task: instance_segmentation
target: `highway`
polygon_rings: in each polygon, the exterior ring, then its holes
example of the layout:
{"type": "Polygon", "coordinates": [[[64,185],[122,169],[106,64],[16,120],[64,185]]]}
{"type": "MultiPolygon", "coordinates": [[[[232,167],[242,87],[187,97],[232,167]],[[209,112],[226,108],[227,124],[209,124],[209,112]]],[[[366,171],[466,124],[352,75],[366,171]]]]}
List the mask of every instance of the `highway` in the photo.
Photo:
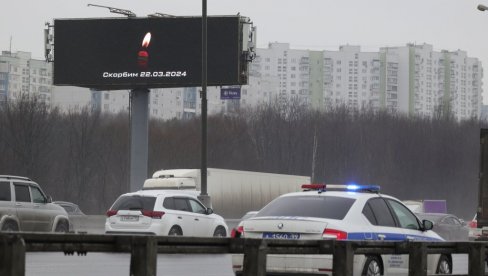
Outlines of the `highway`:
{"type": "MultiPolygon", "coordinates": [[[[116,276],[129,274],[130,254],[89,253],[85,256],[66,256],[62,253],[27,253],[26,258],[26,275],[31,276],[64,276],[68,275],[73,276],[116,276]]],[[[176,255],[158,254],[157,275],[172,276],[189,276],[193,275],[206,276],[230,276],[234,275],[232,271],[231,256],[226,254],[220,255],[176,255]]],[[[104,216],[88,216],[83,218],[73,219],[75,230],[88,233],[97,234],[103,233],[103,228],[104,216]]],[[[468,259],[467,255],[453,255],[453,274],[467,274],[468,268],[468,259]]],[[[239,220],[228,220],[229,229],[235,226],[239,220]]]]}
{"type": "MultiPolygon", "coordinates": [[[[31,276],[64,276],[68,275],[73,276],[117,276],[129,274],[130,254],[89,253],[85,256],[66,256],[62,253],[26,253],[26,275],[31,276]]],[[[193,275],[212,276],[229,276],[234,275],[232,268],[231,259],[230,255],[166,255],[160,254],[158,257],[157,269],[158,275],[173,276],[189,276],[193,275]]],[[[80,232],[90,234],[104,234],[104,229],[105,215],[97,216],[78,216],[70,218],[72,222],[75,232],[80,232]]],[[[238,220],[226,220],[230,230],[238,223],[238,220]]]]}
{"type": "MultiPolygon", "coordinates": [[[[112,276],[129,275],[130,255],[126,254],[89,253],[85,256],[66,256],[62,253],[27,253],[26,258],[26,276],[112,276]]],[[[157,275],[172,276],[190,276],[194,275],[205,276],[232,276],[231,259],[230,255],[163,255],[158,255],[157,270],[157,275]]]]}

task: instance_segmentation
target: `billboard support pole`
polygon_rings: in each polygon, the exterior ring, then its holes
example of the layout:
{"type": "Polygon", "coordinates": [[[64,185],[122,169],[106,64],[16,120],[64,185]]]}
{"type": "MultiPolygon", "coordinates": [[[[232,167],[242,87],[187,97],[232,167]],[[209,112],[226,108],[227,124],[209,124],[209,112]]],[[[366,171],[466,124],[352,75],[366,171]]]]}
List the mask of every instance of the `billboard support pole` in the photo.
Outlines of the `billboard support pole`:
{"type": "Polygon", "coordinates": [[[207,192],[207,0],[202,0],[202,82],[201,105],[202,103],[201,112],[202,110],[201,119],[202,131],[201,144],[202,142],[201,149],[201,193],[199,197],[200,201],[207,207],[211,207],[211,200],[207,192]]]}
{"type": "Polygon", "coordinates": [[[130,105],[131,109],[130,127],[131,136],[130,145],[131,146],[130,153],[130,191],[133,192],[141,189],[145,180],[147,179],[148,165],[148,113],[149,93],[149,89],[145,88],[131,89],[130,105]]]}

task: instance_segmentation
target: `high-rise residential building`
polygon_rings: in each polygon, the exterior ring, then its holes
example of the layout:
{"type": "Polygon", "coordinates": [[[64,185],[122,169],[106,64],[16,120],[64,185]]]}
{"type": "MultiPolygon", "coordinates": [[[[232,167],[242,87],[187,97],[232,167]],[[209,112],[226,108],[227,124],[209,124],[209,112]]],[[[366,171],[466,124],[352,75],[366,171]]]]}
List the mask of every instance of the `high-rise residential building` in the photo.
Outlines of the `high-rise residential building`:
{"type": "MultiPolygon", "coordinates": [[[[309,51],[289,49],[289,45],[284,43],[271,43],[267,49],[258,49],[256,63],[251,69],[259,71],[250,77],[250,82],[272,83],[278,81],[279,85],[277,101],[282,101],[286,96],[290,99],[296,98],[316,109],[321,109],[341,105],[356,109],[366,108],[376,110],[382,109],[407,114],[411,116],[437,116],[448,113],[459,119],[479,118],[482,104],[482,79],[483,73],[481,62],[476,58],[468,57],[466,52],[459,50],[453,52],[445,51],[436,52],[430,44],[418,45],[409,44],[401,47],[385,47],[376,52],[361,52],[359,46],[341,46],[338,51],[309,51]],[[298,78],[293,72],[293,65],[288,65],[300,59],[298,79],[300,89],[297,97],[289,80],[298,78]]],[[[260,95],[264,90],[261,86],[248,87],[248,94],[260,95]]]]}
{"type": "MultiPolygon", "coordinates": [[[[271,102],[282,104],[297,102],[307,107],[321,110],[341,105],[356,110],[367,109],[397,112],[411,116],[422,116],[431,117],[449,114],[460,120],[472,118],[480,118],[482,103],[482,84],[483,70],[480,61],[476,58],[468,57],[465,51],[434,51],[432,45],[425,44],[419,45],[409,44],[405,46],[380,48],[378,52],[362,52],[360,46],[343,45],[336,51],[318,51],[290,49],[289,43],[270,43],[268,48],[258,48],[256,57],[249,67],[249,80],[247,85],[241,87],[240,99],[221,99],[221,87],[208,87],[207,93],[208,103],[208,114],[229,113],[271,102]]],[[[130,90],[112,91],[98,91],[81,88],[52,86],[52,65],[44,61],[32,59],[29,53],[4,51],[0,57],[0,101],[17,98],[23,93],[38,95],[42,100],[65,111],[80,110],[85,107],[111,113],[128,112],[130,108],[130,90]]],[[[154,118],[165,119],[185,119],[197,116],[201,113],[201,88],[196,87],[182,88],[152,89],[150,93],[149,108],[149,115],[154,118]]]]}
{"type": "Polygon", "coordinates": [[[388,103],[389,97],[394,94],[388,89],[390,80],[396,78],[398,82],[397,89],[398,106],[397,111],[413,115],[417,115],[430,117],[448,113],[459,119],[479,118],[481,114],[482,98],[482,79],[483,73],[481,62],[476,58],[470,58],[465,51],[458,50],[453,52],[444,50],[440,52],[433,51],[432,46],[427,44],[419,45],[408,44],[408,46],[383,48],[380,50],[382,61],[387,65],[398,63],[397,77],[390,74],[395,71],[387,68],[383,80],[387,84],[381,95],[388,103]]]}
{"type": "Polygon", "coordinates": [[[95,108],[93,105],[97,101],[93,101],[90,89],[86,88],[69,86],[52,86],[51,97],[51,106],[57,108],[62,112],[79,112],[85,109],[91,110],[95,108]]]}
{"type": "Polygon", "coordinates": [[[23,94],[36,95],[42,100],[49,104],[51,103],[52,75],[52,65],[43,60],[31,59],[31,53],[19,51],[18,52],[2,51],[0,58],[0,102],[10,100],[18,99],[23,94]]]}
{"type": "MultiPolygon", "coordinates": [[[[292,101],[299,101],[307,105],[310,101],[309,84],[310,77],[309,72],[310,63],[309,60],[309,51],[305,50],[291,50],[288,43],[271,43],[268,49],[258,49],[256,59],[251,66],[249,79],[251,84],[248,88],[246,94],[253,94],[259,98],[267,100],[276,99],[281,104],[285,104],[292,101]]],[[[249,99],[248,101],[254,101],[249,99]]],[[[256,102],[260,101],[254,100],[256,102]]]]}
{"type": "MultiPolygon", "coordinates": [[[[310,80],[311,83],[315,83],[316,88],[312,90],[315,99],[313,107],[317,109],[329,108],[340,105],[357,110],[367,108],[377,108],[380,106],[379,97],[379,89],[380,61],[378,53],[360,52],[360,47],[347,45],[339,47],[339,51],[330,51],[316,52],[311,63],[319,63],[323,64],[323,74],[318,76],[323,77],[323,81],[315,77],[310,80]]],[[[311,75],[319,75],[317,74],[311,73],[311,75]]],[[[320,67],[316,70],[322,69],[320,67]]]]}

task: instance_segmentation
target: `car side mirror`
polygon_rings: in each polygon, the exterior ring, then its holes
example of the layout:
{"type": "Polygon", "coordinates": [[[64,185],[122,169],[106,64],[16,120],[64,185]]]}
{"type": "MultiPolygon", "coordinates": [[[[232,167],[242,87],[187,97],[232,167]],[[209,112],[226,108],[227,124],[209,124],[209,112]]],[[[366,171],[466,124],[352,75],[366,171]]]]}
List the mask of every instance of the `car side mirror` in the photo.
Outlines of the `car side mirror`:
{"type": "Polygon", "coordinates": [[[49,194],[46,199],[46,203],[52,203],[52,198],[49,194]]]}
{"type": "Polygon", "coordinates": [[[422,222],[423,230],[425,231],[432,230],[434,225],[432,221],[428,220],[423,220],[422,222]]]}
{"type": "Polygon", "coordinates": [[[209,215],[214,213],[213,209],[211,208],[207,208],[206,210],[206,214],[209,215]]]}

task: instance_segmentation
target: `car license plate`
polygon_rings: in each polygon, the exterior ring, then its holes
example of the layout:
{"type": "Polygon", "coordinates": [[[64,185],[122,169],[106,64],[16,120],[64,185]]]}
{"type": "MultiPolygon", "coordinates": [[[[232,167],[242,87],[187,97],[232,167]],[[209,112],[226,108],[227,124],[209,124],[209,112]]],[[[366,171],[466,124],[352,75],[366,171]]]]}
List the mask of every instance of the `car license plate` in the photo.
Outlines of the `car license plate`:
{"type": "Polygon", "coordinates": [[[263,234],[263,238],[274,239],[300,239],[300,233],[286,233],[268,232],[264,232],[263,234]]]}
{"type": "Polygon", "coordinates": [[[140,219],[139,218],[138,216],[121,216],[120,219],[121,221],[130,222],[136,222],[140,219]]]}

